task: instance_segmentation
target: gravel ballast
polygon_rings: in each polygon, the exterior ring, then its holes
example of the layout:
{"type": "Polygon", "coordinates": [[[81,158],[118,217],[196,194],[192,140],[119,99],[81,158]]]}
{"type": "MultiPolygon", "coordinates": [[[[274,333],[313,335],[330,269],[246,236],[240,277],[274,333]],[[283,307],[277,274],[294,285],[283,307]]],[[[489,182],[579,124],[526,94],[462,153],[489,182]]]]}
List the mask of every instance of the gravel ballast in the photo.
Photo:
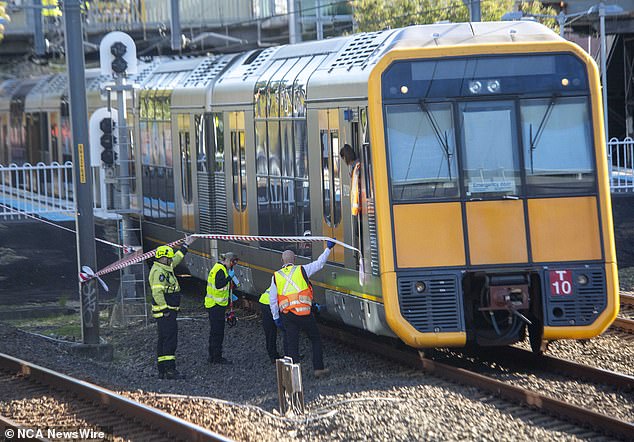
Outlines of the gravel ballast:
{"type": "MultiPolygon", "coordinates": [[[[312,375],[308,342],[303,340],[301,352],[305,354],[303,374],[304,396],[309,413],[303,419],[289,419],[277,415],[278,400],[275,369],[267,357],[261,323],[258,317],[247,311],[238,311],[239,321],[236,327],[226,329],[224,355],[235,363],[229,366],[207,364],[208,321],[202,307],[184,308],[179,325],[178,368],[188,379],[176,381],[158,380],[155,363],[156,326],[131,326],[125,329],[102,329],[102,333],[115,347],[115,360],[109,363],[80,358],[68,350],[68,345],[27,334],[7,325],[0,326],[0,351],[107,387],[237,440],[324,440],[534,440],[551,441],[592,439],[596,434],[562,422],[555,428],[540,414],[491,397],[475,389],[450,383],[328,340],[324,341],[325,364],[333,371],[330,377],[318,380],[312,375]],[[201,397],[196,399],[179,397],[183,395],[201,397]]],[[[582,362],[601,361],[601,367],[631,374],[631,349],[619,347],[619,337],[608,334],[584,345],[569,341],[556,343],[551,346],[551,354],[582,362]]]]}

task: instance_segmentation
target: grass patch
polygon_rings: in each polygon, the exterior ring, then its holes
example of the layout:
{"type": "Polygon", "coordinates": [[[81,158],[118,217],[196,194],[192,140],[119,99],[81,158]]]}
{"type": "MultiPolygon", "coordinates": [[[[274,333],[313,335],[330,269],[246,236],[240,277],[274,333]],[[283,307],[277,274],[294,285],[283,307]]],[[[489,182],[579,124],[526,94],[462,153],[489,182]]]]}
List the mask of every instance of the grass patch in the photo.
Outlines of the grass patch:
{"type": "MultiPolygon", "coordinates": [[[[71,315],[60,315],[41,318],[10,320],[5,320],[4,322],[22,330],[29,332],[33,332],[52,337],[75,341],[79,341],[82,334],[80,316],[79,314],[73,314],[71,315]]],[[[100,323],[101,327],[106,327],[108,320],[108,312],[102,310],[100,313],[100,323]]]]}

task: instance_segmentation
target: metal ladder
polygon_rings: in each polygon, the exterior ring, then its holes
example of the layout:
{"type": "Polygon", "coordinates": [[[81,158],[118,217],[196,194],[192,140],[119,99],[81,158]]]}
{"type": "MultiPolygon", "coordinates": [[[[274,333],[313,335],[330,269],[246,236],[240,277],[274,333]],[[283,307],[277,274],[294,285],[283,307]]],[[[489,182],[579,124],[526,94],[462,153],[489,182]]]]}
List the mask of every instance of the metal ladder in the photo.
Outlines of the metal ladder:
{"type": "MultiPolygon", "coordinates": [[[[121,322],[123,326],[138,322],[143,322],[146,327],[148,324],[148,308],[146,286],[147,276],[146,263],[142,261],[138,263],[129,265],[120,271],[120,283],[118,299],[120,304],[121,322]]],[[[118,222],[118,229],[122,245],[124,238],[134,238],[133,243],[128,245],[138,246],[142,238],[142,226],[138,219],[133,219],[128,216],[126,220],[125,215],[118,222]]],[[[121,249],[119,253],[121,259],[125,256],[121,249]]]]}

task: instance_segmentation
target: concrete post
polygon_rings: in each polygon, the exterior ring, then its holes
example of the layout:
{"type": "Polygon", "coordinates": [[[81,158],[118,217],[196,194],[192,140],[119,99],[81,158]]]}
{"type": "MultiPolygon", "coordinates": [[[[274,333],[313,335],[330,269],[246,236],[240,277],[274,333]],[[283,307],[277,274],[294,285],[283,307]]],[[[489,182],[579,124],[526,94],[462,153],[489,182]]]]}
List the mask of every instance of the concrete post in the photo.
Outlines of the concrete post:
{"type": "MultiPolygon", "coordinates": [[[[88,131],[88,119],[85,80],[85,68],[82,26],[79,0],[64,0],[63,5],[65,32],[66,59],[68,74],[73,153],[74,191],[77,211],[76,220],[78,258],[78,274],[82,266],[88,266],[97,271],[93,207],[93,193],[90,169],[90,155],[88,131]]],[[[99,345],[99,285],[96,279],[92,279],[80,285],[82,340],[84,344],[99,345]]]]}

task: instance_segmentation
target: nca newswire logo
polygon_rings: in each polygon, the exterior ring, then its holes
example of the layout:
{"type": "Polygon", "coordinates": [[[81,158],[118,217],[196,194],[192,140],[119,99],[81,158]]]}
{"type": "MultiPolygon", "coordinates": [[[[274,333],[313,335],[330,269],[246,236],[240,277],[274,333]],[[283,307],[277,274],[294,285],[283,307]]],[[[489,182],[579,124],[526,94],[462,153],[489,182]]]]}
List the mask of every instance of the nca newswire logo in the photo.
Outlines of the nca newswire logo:
{"type": "Polygon", "coordinates": [[[107,433],[101,430],[92,428],[75,428],[71,429],[49,428],[42,429],[38,428],[22,428],[6,428],[4,432],[5,440],[9,441],[32,440],[36,438],[40,439],[61,440],[105,441],[107,433]]]}

